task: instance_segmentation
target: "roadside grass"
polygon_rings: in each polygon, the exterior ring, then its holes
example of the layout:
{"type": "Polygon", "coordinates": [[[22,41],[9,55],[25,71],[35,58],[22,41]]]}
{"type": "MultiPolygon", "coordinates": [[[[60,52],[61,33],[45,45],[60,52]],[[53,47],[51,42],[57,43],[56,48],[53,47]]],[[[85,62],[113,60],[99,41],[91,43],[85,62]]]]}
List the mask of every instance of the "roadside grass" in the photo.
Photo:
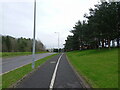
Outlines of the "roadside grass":
{"type": "Polygon", "coordinates": [[[0,52],[0,57],[2,57],[2,52],[0,52]]]}
{"type": "Polygon", "coordinates": [[[2,76],[0,74],[0,90],[2,89],[2,76]]]}
{"type": "Polygon", "coordinates": [[[69,59],[71,63],[80,75],[82,75],[93,88],[118,88],[118,72],[119,72],[120,75],[120,71],[118,71],[118,53],[118,49],[117,48],[113,48],[110,50],[106,49],[98,50],[93,50],[77,51],[69,52],[67,53],[68,59],[69,59]]]}
{"type": "MultiPolygon", "coordinates": [[[[32,52],[0,52],[0,57],[10,57],[17,56],[28,55],[32,54],[32,52]]],[[[36,52],[36,54],[44,53],[48,53],[45,51],[41,52],[36,52]]]]}
{"type": "MultiPolygon", "coordinates": [[[[19,80],[26,75],[32,71],[34,70],[31,68],[31,63],[29,64],[14,70],[2,75],[2,88],[8,88],[19,80]]],[[[58,54],[53,54],[55,55],[48,56],[42,59],[36,61],[35,64],[35,68],[36,68],[47,61],[49,59],[58,54]]]]}

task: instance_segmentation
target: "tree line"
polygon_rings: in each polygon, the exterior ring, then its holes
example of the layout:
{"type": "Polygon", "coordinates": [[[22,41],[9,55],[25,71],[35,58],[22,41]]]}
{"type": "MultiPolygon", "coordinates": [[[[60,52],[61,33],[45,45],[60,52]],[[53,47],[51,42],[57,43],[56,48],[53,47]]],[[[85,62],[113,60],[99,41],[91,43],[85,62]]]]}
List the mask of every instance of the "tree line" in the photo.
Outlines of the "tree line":
{"type": "Polygon", "coordinates": [[[88,20],[78,21],[70,32],[74,34],[72,35],[68,35],[67,40],[65,40],[65,49],[66,51],[77,50],[89,49],[102,48],[108,47],[109,49],[111,46],[115,47],[117,43],[117,47],[119,47],[120,45],[120,2],[102,2],[101,4],[97,4],[94,9],[90,8],[89,10],[89,14],[84,14],[84,17],[88,20]]]}
{"type": "MultiPolygon", "coordinates": [[[[32,47],[33,45],[32,44],[33,40],[29,38],[28,39],[26,38],[20,37],[22,38],[16,38],[9,36],[1,36],[2,38],[2,52],[31,52],[32,51],[32,47]]],[[[35,46],[36,52],[45,51],[45,47],[43,43],[39,40],[34,41],[36,42],[36,48],[35,46]]]]}

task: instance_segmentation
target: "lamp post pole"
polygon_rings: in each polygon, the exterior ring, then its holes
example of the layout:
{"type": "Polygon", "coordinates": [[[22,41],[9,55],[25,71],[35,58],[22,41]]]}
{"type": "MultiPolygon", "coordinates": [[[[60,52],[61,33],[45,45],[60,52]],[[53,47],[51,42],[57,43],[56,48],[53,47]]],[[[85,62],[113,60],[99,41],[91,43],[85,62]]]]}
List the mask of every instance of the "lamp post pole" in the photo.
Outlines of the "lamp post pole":
{"type": "Polygon", "coordinates": [[[35,65],[35,38],[36,26],[36,0],[34,0],[34,26],[33,39],[33,44],[32,57],[33,57],[32,64],[32,69],[34,69],[35,65]]]}
{"type": "Polygon", "coordinates": [[[54,32],[58,34],[58,54],[59,52],[59,32],[54,32]]]}

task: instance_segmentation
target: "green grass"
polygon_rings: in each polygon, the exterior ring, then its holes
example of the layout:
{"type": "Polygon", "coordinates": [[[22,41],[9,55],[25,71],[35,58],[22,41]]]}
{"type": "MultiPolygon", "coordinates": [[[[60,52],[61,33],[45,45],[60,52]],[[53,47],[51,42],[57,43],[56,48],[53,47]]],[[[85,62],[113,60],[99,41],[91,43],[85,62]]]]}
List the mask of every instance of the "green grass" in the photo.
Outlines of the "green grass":
{"type": "Polygon", "coordinates": [[[78,51],[68,52],[67,54],[68,58],[72,64],[79,74],[80,74],[91,84],[93,88],[118,88],[118,49],[111,48],[113,49],[109,50],[107,49],[97,50],[92,50],[78,51]]]}
{"type": "MultiPolygon", "coordinates": [[[[10,57],[17,56],[28,55],[32,54],[32,52],[0,52],[0,57],[10,57]]],[[[42,51],[44,52],[36,52],[36,54],[42,53],[46,53],[46,51],[42,51]]]]}
{"type": "MultiPolygon", "coordinates": [[[[14,70],[2,75],[2,88],[7,88],[11,86],[11,85],[15,83],[23,77],[32,71],[31,64],[26,65],[24,66],[14,70]]],[[[35,68],[36,68],[45,62],[49,59],[58,54],[53,54],[55,55],[48,56],[35,62],[35,68]]]]}
{"type": "Polygon", "coordinates": [[[0,90],[2,89],[2,76],[0,74],[0,90]]]}

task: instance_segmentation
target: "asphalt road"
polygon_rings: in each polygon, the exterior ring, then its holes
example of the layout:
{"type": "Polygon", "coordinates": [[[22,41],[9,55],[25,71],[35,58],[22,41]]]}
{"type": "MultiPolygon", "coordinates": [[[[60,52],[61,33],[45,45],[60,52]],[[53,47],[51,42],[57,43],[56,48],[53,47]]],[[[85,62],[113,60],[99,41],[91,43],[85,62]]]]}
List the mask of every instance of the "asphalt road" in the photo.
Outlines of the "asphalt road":
{"type": "Polygon", "coordinates": [[[51,90],[55,88],[82,88],[82,85],[80,84],[80,80],[71,67],[68,62],[66,58],[65,54],[62,54],[55,56],[46,62],[37,69],[39,70],[37,70],[19,83],[16,87],[17,88],[51,88],[51,90]]]}
{"type": "MultiPolygon", "coordinates": [[[[2,64],[0,62],[0,65],[2,65],[2,69],[2,73],[6,73],[7,72],[15,69],[19,67],[27,64],[32,62],[32,55],[29,55],[25,56],[19,56],[8,58],[3,58],[2,60],[2,64]]],[[[35,61],[50,55],[55,54],[53,53],[44,53],[40,54],[35,54],[35,61]]],[[[1,74],[1,73],[0,72],[0,74],[1,74]]],[[[0,67],[1,67],[1,66],[0,66],[0,67]]]]}

